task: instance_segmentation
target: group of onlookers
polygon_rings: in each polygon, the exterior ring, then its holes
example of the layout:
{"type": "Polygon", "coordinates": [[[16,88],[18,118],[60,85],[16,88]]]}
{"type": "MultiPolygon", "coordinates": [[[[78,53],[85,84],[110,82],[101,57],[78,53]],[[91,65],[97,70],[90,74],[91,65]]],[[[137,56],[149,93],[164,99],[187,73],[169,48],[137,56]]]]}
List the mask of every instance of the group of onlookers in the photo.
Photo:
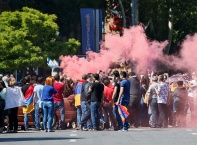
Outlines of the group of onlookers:
{"type": "Polygon", "coordinates": [[[137,119],[139,119],[138,108],[140,104],[140,82],[134,72],[127,74],[127,72],[123,71],[120,74],[117,70],[113,72],[112,76],[103,75],[102,70],[97,73],[93,74],[90,73],[82,76],[82,80],[79,81],[76,87],[75,92],[76,97],[75,98],[77,102],[78,102],[78,94],[82,95],[76,106],[77,108],[77,129],[86,130],[100,130],[104,128],[109,129],[112,127],[116,130],[120,130],[125,131],[129,128],[132,122],[137,126],[139,126],[137,119]],[[121,116],[119,107],[120,105],[128,109],[131,115],[127,119],[121,116]],[[129,79],[128,77],[129,74],[129,79]]]}
{"type": "MultiPolygon", "coordinates": [[[[76,89],[75,96],[82,95],[79,101],[79,97],[75,97],[76,101],[81,102],[76,105],[77,111],[77,129],[86,130],[100,130],[103,126],[107,129],[113,128],[115,130],[120,130],[125,131],[131,126],[138,127],[165,128],[175,126],[182,127],[186,126],[186,118],[188,113],[188,109],[190,109],[191,115],[191,125],[196,125],[195,120],[196,122],[196,104],[195,104],[197,92],[197,77],[195,73],[192,73],[191,79],[185,80],[177,80],[172,82],[168,80],[168,75],[164,73],[159,72],[157,73],[153,73],[149,76],[143,75],[137,75],[133,72],[128,73],[124,71],[120,72],[116,71],[116,70],[110,74],[103,75],[101,70],[95,74],[90,73],[82,76],[82,80],[79,80],[76,89]],[[129,116],[123,120],[121,115],[119,111],[119,105],[122,105],[126,107],[129,113],[129,116]]],[[[189,125],[188,121],[187,125],[189,125]]]]}
{"type": "Polygon", "coordinates": [[[7,124],[7,128],[5,132],[10,133],[16,133],[18,129],[18,120],[17,115],[19,106],[22,106],[24,115],[24,130],[27,131],[29,130],[28,117],[31,114],[32,119],[34,123],[34,130],[41,130],[40,121],[40,112],[43,112],[43,130],[46,132],[53,132],[52,122],[54,113],[58,108],[60,111],[61,121],[59,127],[61,129],[65,129],[65,113],[64,102],[63,98],[65,93],[65,88],[64,77],[57,74],[54,76],[48,76],[44,81],[43,77],[38,77],[35,75],[27,75],[21,84],[18,87],[16,80],[13,76],[7,77],[7,80],[0,79],[0,134],[5,130],[4,123],[5,116],[7,116],[8,123],[7,124]]]}
{"type": "Polygon", "coordinates": [[[133,72],[119,71],[115,70],[109,74],[105,73],[101,70],[94,74],[90,73],[83,75],[81,79],[75,82],[70,77],[65,80],[65,76],[61,76],[58,74],[46,78],[28,75],[24,79],[23,83],[18,86],[13,75],[2,77],[0,75],[0,133],[5,130],[4,121],[6,115],[8,120],[6,132],[17,132],[18,128],[18,121],[17,117],[19,105],[23,107],[24,119],[24,130],[29,130],[28,117],[30,114],[34,122],[34,130],[40,130],[40,112],[43,112],[43,130],[47,132],[53,132],[52,119],[53,121],[54,112],[59,109],[61,117],[59,127],[61,129],[65,129],[65,110],[63,97],[67,97],[74,93],[75,97],[75,103],[77,114],[77,129],[86,131],[89,130],[101,130],[104,128],[108,129],[112,128],[115,130],[127,131],[130,126],[138,127],[165,128],[171,126],[186,127],[186,118],[188,109],[190,109],[191,115],[191,124],[196,126],[196,104],[195,104],[197,96],[197,77],[195,73],[192,73],[191,80],[181,80],[170,82],[164,73],[153,73],[150,75],[140,75],[133,72]],[[120,113],[121,107],[125,108],[126,113],[126,117],[120,113]]]}

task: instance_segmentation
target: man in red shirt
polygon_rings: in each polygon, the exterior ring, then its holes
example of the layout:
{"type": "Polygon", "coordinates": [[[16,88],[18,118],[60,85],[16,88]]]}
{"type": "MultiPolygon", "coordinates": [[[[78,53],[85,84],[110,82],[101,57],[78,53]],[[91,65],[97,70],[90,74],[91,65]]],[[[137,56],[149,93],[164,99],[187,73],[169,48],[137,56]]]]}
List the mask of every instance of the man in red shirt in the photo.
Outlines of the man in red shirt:
{"type": "Polygon", "coordinates": [[[104,120],[106,124],[105,123],[105,128],[107,129],[111,128],[110,127],[109,119],[111,122],[111,123],[113,126],[115,128],[117,124],[115,117],[113,113],[113,106],[112,101],[113,103],[112,98],[112,97],[114,90],[114,86],[110,83],[110,79],[108,77],[104,77],[103,79],[104,87],[104,93],[103,106],[104,120]]]}
{"type": "Polygon", "coordinates": [[[58,107],[59,109],[61,118],[60,127],[59,125],[60,129],[65,129],[65,112],[64,101],[63,97],[64,89],[64,83],[63,85],[60,81],[59,83],[60,78],[59,74],[56,74],[54,77],[55,81],[54,84],[54,88],[57,92],[57,93],[53,95],[54,103],[54,115],[57,109],[58,107]]]}

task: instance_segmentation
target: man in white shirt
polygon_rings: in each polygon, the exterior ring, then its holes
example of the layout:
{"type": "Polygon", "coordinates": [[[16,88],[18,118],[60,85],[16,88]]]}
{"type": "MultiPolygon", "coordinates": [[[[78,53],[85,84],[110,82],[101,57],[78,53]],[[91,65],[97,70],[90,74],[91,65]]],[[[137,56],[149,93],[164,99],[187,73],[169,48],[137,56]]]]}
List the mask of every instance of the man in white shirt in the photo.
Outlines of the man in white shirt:
{"type": "Polygon", "coordinates": [[[191,125],[195,125],[195,121],[196,115],[195,111],[196,111],[194,102],[196,101],[194,100],[197,94],[197,77],[195,72],[193,72],[192,75],[192,79],[191,81],[187,81],[187,85],[189,86],[188,93],[188,101],[189,107],[191,114],[191,125]]]}
{"type": "Polygon", "coordinates": [[[168,126],[167,119],[167,105],[169,101],[169,87],[164,81],[164,76],[162,75],[160,75],[158,79],[159,79],[159,83],[158,88],[155,88],[157,95],[157,99],[159,114],[158,124],[157,127],[160,128],[162,128],[160,127],[164,128],[168,126]]]}
{"type": "Polygon", "coordinates": [[[35,110],[35,130],[38,130],[36,131],[40,130],[40,124],[39,117],[40,119],[40,114],[39,112],[41,108],[42,110],[42,98],[43,86],[44,88],[43,83],[43,79],[42,77],[38,77],[37,83],[38,83],[34,88],[34,96],[33,103],[35,110]]]}

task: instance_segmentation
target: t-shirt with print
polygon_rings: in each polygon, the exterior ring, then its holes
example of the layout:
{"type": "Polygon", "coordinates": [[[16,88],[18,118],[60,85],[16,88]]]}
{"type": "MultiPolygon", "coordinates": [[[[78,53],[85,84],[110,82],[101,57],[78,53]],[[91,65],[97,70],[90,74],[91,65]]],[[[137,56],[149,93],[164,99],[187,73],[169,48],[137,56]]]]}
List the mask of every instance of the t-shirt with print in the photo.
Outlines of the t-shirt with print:
{"type": "Polygon", "coordinates": [[[158,86],[159,95],[157,95],[157,103],[160,103],[167,104],[167,102],[169,91],[169,86],[165,83],[160,83],[158,86]]]}
{"type": "Polygon", "coordinates": [[[91,101],[93,102],[98,101],[96,102],[101,102],[103,96],[104,86],[102,83],[98,82],[94,82],[93,84],[92,82],[91,88],[92,92],[91,93],[91,101]]]}

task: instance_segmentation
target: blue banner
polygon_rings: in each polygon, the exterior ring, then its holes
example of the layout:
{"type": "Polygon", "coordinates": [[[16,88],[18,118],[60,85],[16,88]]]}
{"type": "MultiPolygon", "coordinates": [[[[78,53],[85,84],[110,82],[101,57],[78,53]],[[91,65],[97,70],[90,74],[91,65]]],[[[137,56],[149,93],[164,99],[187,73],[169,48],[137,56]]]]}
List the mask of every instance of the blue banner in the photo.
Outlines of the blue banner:
{"type": "Polygon", "coordinates": [[[81,16],[81,20],[82,36],[82,54],[86,54],[87,51],[94,51],[94,52],[96,51],[95,44],[95,16],[94,9],[88,8],[81,8],[80,10],[81,16]]]}

